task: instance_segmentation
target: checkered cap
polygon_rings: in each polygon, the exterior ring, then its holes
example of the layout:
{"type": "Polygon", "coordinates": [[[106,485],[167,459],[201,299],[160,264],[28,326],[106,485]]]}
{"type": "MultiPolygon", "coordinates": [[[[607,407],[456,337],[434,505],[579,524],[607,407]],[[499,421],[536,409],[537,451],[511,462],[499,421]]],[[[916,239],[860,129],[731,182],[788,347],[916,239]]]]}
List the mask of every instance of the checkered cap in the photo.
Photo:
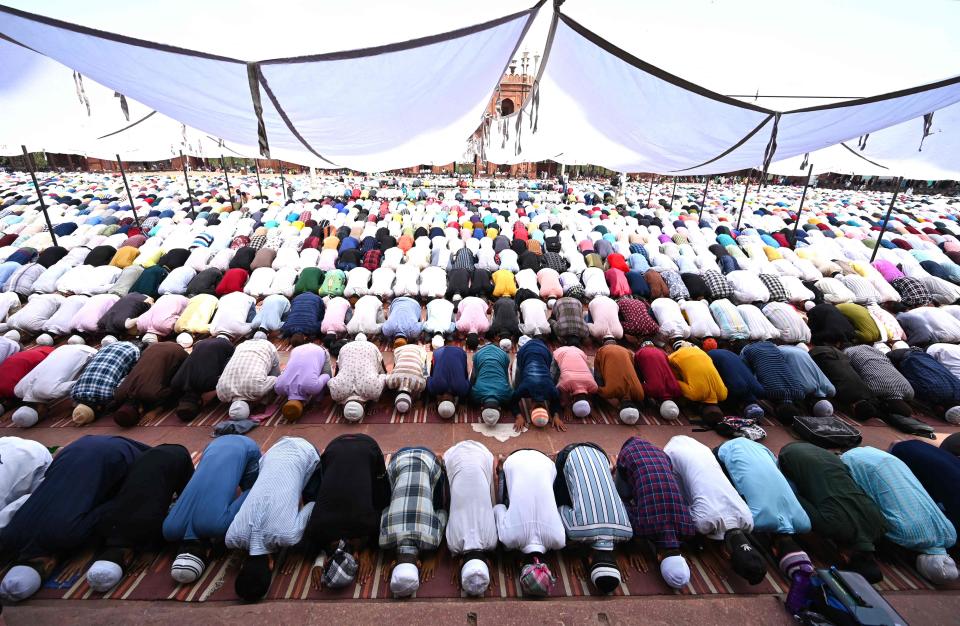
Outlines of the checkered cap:
{"type": "Polygon", "coordinates": [[[323,585],[329,588],[342,588],[352,583],[355,579],[358,569],[358,563],[356,559],[349,551],[349,546],[342,540],[341,540],[329,561],[323,575],[323,585]]]}
{"type": "Polygon", "coordinates": [[[534,562],[530,564],[525,565],[521,571],[520,580],[521,587],[525,595],[542,597],[549,596],[556,582],[556,578],[552,573],[547,565],[534,558],[534,562]]]}

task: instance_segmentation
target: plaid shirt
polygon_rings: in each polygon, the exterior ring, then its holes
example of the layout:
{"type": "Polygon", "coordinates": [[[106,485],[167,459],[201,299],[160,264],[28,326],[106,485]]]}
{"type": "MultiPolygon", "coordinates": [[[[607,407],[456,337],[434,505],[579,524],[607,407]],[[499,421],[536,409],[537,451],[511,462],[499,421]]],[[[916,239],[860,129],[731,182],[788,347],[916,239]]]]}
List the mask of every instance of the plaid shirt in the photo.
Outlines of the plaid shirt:
{"type": "Polygon", "coordinates": [[[552,312],[553,316],[550,322],[553,333],[558,338],[571,337],[586,338],[589,334],[584,318],[583,306],[580,300],[565,296],[557,301],[552,312]]]}
{"type": "Polygon", "coordinates": [[[265,244],[267,239],[265,235],[255,235],[250,238],[249,246],[257,250],[261,249],[265,244]]]}
{"type": "Polygon", "coordinates": [[[658,267],[657,271],[668,285],[670,298],[676,300],[686,300],[690,298],[690,293],[682,279],[680,273],[672,269],[659,269],[658,267]]]}
{"type": "Polygon", "coordinates": [[[924,285],[916,278],[904,276],[893,280],[891,284],[901,296],[901,304],[908,308],[913,308],[930,304],[931,300],[930,294],[924,285]]]}
{"type": "Polygon", "coordinates": [[[363,257],[362,266],[372,272],[380,267],[383,254],[381,250],[377,249],[371,249],[365,253],[363,257]]]}
{"type": "Polygon", "coordinates": [[[711,300],[724,299],[729,299],[733,297],[733,290],[723,274],[715,270],[708,270],[702,273],[702,277],[709,289],[711,300]]]}
{"type": "Polygon", "coordinates": [[[267,340],[248,340],[239,345],[230,359],[219,379],[216,387],[218,398],[225,403],[240,400],[251,401],[258,400],[272,390],[279,374],[279,357],[276,347],[267,340]]]}
{"type": "Polygon", "coordinates": [[[618,299],[618,306],[624,332],[628,334],[641,336],[654,335],[659,332],[659,325],[652,315],[647,304],[642,300],[629,297],[618,299]]]}
{"type": "Polygon", "coordinates": [[[664,452],[648,442],[633,436],[624,444],[617,458],[617,470],[619,479],[626,482],[631,496],[625,503],[635,536],[650,538],[659,548],[670,549],[679,548],[682,538],[694,536],[696,531],[689,510],[678,485],[670,459],[664,452]]]}
{"type": "Polygon", "coordinates": [[[441,543],[448,514],[437,505],[443,501],[442,492],[445,482],[444,472],[440,463],[432,452],[424,448],[406,448],[398,451],[387,466],[387,474],[391,484],[392,495],[389,507],[382,514],[379,544],[382,549],[396,548],[400,553],[417,553],[422,550],[427,551],[437,549],[441,543]]]}
{"type": "Polygon", "coordinates": [[[547,252],[543,254],[542,258],[544,266],[554,270],[559,273],[562,273],[568,269],[569,265],[568,261],[562,257],[563,256],[556,252],[547,252]]]}
{"type": "Polygon", "coordinates": [[[760,273],[759,277],[761,281],[767,289],[770,295],[769,301],[783,302],[787,302],[789,298],[786,290],[778,276],[770,274],[760,273]]]}
{"type": "Polygon", "coordinates": [[[117,387],[139,359],[140,351],[136,346],[129,342],[115,342],[99,350],[84,369],[73,388],[71,394],[74,401],[85,404],[105,404],[113,399],[117,387]]]}

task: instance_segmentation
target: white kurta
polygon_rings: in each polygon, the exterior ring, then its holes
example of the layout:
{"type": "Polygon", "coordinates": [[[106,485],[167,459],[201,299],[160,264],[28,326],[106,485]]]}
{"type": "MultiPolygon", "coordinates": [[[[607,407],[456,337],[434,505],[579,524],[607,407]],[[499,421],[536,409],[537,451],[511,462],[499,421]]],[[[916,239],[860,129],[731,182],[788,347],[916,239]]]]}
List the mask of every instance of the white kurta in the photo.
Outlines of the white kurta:
{"type": "Polygon", "coordinates": [[[66,397],[71,391],[82,370],[98,351],[88,345],[76,345],[66,344],[55,349],[48,356],[18,382],[14,389],[14,394],[24,402],[51,402],[66,397]]]}
{"type": "Polygon", "coordinates": [[[51,454],[45,446],[35,441],[10,436],[12,437],[0,437],[0,530],[6,527],[16,512],[40,484],[52,460],[51,454]]]}
{"type": "Polygon", "coordinates": [[[525,553],[543,553],[551,550],[562,549],[565,545],[565,531],[553,492],[553,483],[556,477],[556,467],[549,457],[536,450],[518,450],[510,455],[504,462],[503,466],[509,499],[509,507],[499,504],[494,507],[494,511],[499,539],[509,549],[520,550],[525,553]]]}
{"type": "Polygon", "coordinates": [[[455,445],[442,454],[449,483],[451,499],[445,537],[449,548],[454,555],[474,550],[491,551],[495,549],[498,541],[497,524],[494,514],[493,481],[494,456],[481,442],[466,440],[455,445]]]}

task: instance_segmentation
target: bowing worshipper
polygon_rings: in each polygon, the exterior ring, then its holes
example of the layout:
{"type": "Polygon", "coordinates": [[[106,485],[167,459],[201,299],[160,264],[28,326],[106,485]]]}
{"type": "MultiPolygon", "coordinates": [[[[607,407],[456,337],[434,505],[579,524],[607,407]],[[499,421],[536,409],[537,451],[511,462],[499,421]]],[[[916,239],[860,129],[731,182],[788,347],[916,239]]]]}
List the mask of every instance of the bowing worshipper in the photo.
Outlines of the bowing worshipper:
{"type": "Polygon", "coordinates": [[[53,316],[65,300],[64,296],[57,293],[39,294],[31,298],[20,308],[15,312],[7,317],[6,322],[7,327],[27,336],[35,336],[41,333],[44,323],[53,316]]]}
{"type": "Polygon", "coordinates": [[[486,344],[474,353],[472,371],[470,381],[470,397],[473,402],[481,407],[481,420],[488,425],[494,425],[500,420],[501,412],[505,406],[512,401],[514,393],[510,380],[509,372],[511,364],[509,355],[501,348],[494,344],[486,344]]]}
{"type": "Polygon", "coordinates": [[[597,296],[588,303],[589,317],[587,324],[588,331],[595,341],[600,341],[610,337],[617,339],[622,339],[624,331],[619,319],[619,308],[614,300],[605,296],[597,296]]]}
{"type": "Polygon", "coordinates": [[[534,298],[528,298],[519,303],[520,316],[522,320],[519,325],[519,329],[522,334],[532,337],[545,337],[549,335],[551,331],[548,316],[548,307],[543,300],[534,298]]]}
{"type": "MultiPolygon", "coordinates": [[[[137,264],[133,264],[123,269],[107,292],[108,293],[121,297],[128,294],[133,286],[144,272],[146,268],[137,264]]],[[[56,284],[49,287],[50,291],[56,289],[56,284]]],[[[38,279],[38,283],[44,280],[44,275],[38,279]]],[[[56,282],[59,284],[59,277],[56,282]]]]}
{"type": "Polygon", "coordinates": [[[306,526],[300,546],[311,565],[311,580],[314,587],[342,588],[350,584],[358,577],[363,584],[373,572],[373,549],[377,545],[382,513],[391,500],[391,484],[388,478],[382,451],[373,439],[363,434],[349,434],[336,437],[327,446],[321,456],[320,465],[304,490],[303,502],[313,502],[313,508],[306,526]]]}
{"type": "Polygon", "coordinates": [[[550,322],[551,330],[560,343],[565,346],[582,345],[589,335],[589,330],[584,318],[582,302],[576,298],[568,296],[564,296],[557,301],[553,308],[550,322]]]}
{"type": "MultiPolygon", "coordinates": [[[[548,266],[541,269],[536,274],[538,282],[539,288],[538,292],[541,299],[551,307],[555,304],[556,299],[562,297],[563,293],[562,285],[560,281],[560,275],[559,270],[548,266]]],[[[548,252],[545,256],[556,254],[548,252]]]]}
{"type": "Polygon", "coordinates": [[[97,332],[118,336],[122,336],[136,327],[136,319],[150,308],[154,303],[153,299],[139,293],[130,293],[121,297],[102,315],[97,324],[97,332]]]}
{"type": "Polygon", "coordinates": [[[772,404],[773,413],[784,425],[789,425],[795,416],[802,413],[804,409],[800,406],[806,396],[806,388],[796,371],[792,370],[782,352],[772,342],[764,341],[745,345],[741,351],[741,358],[750,369],[763,388],[763,398],[772,404]]]}
{"type": "Polygon", "coordinates": [[[855,342],[865,344],[872,344],[881,341],[882,337],[880,329],[877,323],[870,314],[869,310],[859,304],[853,303],[843,303],[835,306],[837,310],[846,317],[854,329],[854,338],[855,342]]]}
{"type": "Polygon", "coordinates": [[[168,276],[169,272],[167,268],[159,264],[156,264],[144,270],[130,288],[128,293],[139,293],[155,300],[159,295],[159,287],[168,276]]]}
{"type": "Polygon", "coordinates": [[[834,401],[840,409],[858,421],[864,421],[873,417],[884,418],[888,412],[880,400],[854,368],[848,355],[834,346],[813,346],[809,354],[818,367],[837,389],[834,401]]]}
{"type": "Polygon", "coordinates": [[[780,334],[780,340],[784,343],[789,344],[808,343],[811,339],[811,331],[803,317],[797,309],[788,303],[772,302],[767,304],[761,309],[764,315],[777,330],[780,334]]]}
{"type": "MultiPolygon", "coordinates": [[[[404,263],[396,269],[396,278],[393,287],[393,294],[395,297],[402,296],[417,297],[419,290],[419,279],[420,273],[419,269],[412,265],[404,263]]],[[[325,285],[327,279],[325,277],[325,285]]]]}
{"type": "Polygon", "coordinates": [[[9,357],[21,351],[22,347],[18,339],[14,339],[14,337],[18,337],[19,333],[18,331],[12,331],[14,334],[10,337],[0,336],[0,364],[9,357]]]}
{"type": "Polygon", "coordinates": [[[298,346],[320,336],[321,332],[321,326],[325,310],[323,299],[315,293],[305,292],[294,297],[285,320],[280,329],[280,336],[288,338],[293,346],[298,346]]]}
{"type": "Polygon", "coordinates": [[[706,302],[699,300],[687,300],[682,302],[681,306],[681,310],[690,328],[690,336],[697,339],[701,339],[721,337],[722,333],[721,329],[714,320],[710,308],[706,302]]]}
{"type": "Polygon", "coordinates": [[[716,449],[716,454],[728,477],[747,504],[753,519],[753,529],[755,533],[768,533],[774,535],[772,547],[780,569],[784,576],[794,584],[813,574],[814,568],[809,557],[794,540],[794,536],[808,533],[811,529],[811,521],[786,478],[777,466],[777,459],[766,446],[741,436],[725,442],[716,449]]]}
{"type": "Polygon", "coordinates": [[[346,327],[349,335],[363,334],[367,336],[373,336],[380,333],[385,320],[382,301],[375,295],[367,295],[362,297],[355,303],[352,315],[346,327]]]}
{"type": "Polygon", "coordinates": [[[368,295],[373,295],[383,299],[391,296],[393,292],[393,286],[396,276],[394,269],[389,267],[379,267],[372,272],[371,284],[368,295]]]}
{"type": "Polygon", "coordinates": [[[674,343],[674,350],[667,358],[674,373],[683,398],[693,405],[694,409],[708,425],[713,426],[723,418],[723,413],[718,405],[727,399],[728,391],[724,382],[709,356],[706,352],[690,343],[682,340],[674,343]]]}
{"type": "Polygon", "coordinates": [[[447,279],[446,270],[440,267],[428,266],[422,270],[420,275],[419,292],[420,297],[425,299],[436,298],[442,298],[445,294],[447,290],[447,279]]]}
{"type": "Polygon", "coordinates": [[[0,510],[0,532],[9,524],[14,515],[43,481],[45,473],[52,462],[51,452],[39,442],[11,436],[0,437],[0,510]]]}
{"type": "Polygon", "coordinates": [[[183,421],[189,421],[196,417],[203,406],[213,403],[216,399],[216,386],[221,374],[233,355],[235,348],[228,338],[222,336],[206,338],[192,345],[191,352],[177,369],[170,381],[170,386],[178,402],[175,413],[183,421]]]}
{"type": "Polygon", "coordinates": [[[209,330],[212,335],[224,335],[234,340],[243,338],[250,334],[256,325],[254,321],[256,316],[256,299],[242,292],[232,292],[221,297],[217,310],[210,323],[209,330]]]}
{"type": "Polygon", "coordinates": [[[419,398],[426,386],[430,363],[426,349],[422,346],[414,343],[407,343],[406,339],[398,335],[394,342],[393,355],[393,365],[389,368],[384,382],[387,388],[398,391],[394,403],[395,409],[401,414],[406,413],[411,409],[415,400],[419,398]]]}
{"type": "MultiPolygon", "coordinates": [[[[92,296],[78,296],[86,299],[82,306],[70,319],[68,326],[70,331],[87,334],[98,333],[100,321],[104,316],[119,300],[118,296],[111,294],[99,294],[92,296]]],[[[68,301],[76,296],[70,296],[58,310],[57,314],[69,306],[68,301]]],[[[122,332],[127,332],[125,326],[122,332]]]]}
{"type": "Polygon", "coordinates": [[[455,307],[453,303],[448,300],[440,298],[436,298],[429,301],[426,306],[426,320],[422,323],[423,333],[426,337],[437,335],[441,335],[445,337],[451,337],[456,330],[455,319],[455,307]]]}
{"type": "Polygon", "coordinates": [[[228,294],[236,292],[242,292],[249,276],[249,272],[242,268],[230,268],[225,271],[222,277],[216,286],[214,292],[218,297],[222,297],[228,294]]]}
{"type": "Polygon", "coordinates": [[[471,350],[476,350],[479,344],[479,336],[488,332],[490,328],[490,321],[487,316],[489,307],[486,301],[477,296],[470,296],[460,301],[457,306],[456,327],[457,331],[466,337],[466,347],[471,350]]]}
{"type": "Polygon", "coordinates": [[[283,437],[260,458],[258,475],[227,529],[224,540],[226,547],[241,550],[247,555],[235,582],[235,593],[245,601],[254,602],[263,598],[269,589],[274,569],[274,554],[300,542],[315,505],[312,500],[301,504],[301,494],[320,463],[320,457],[313,445],[301,437],[283,437]]]}
{"type": "Polygon", "coordinates": [[[0,534],[0,544],[4,551],[15,555],[15,563],[0,583],[0,598],[6,602],[19,602],[33,595],[55,568],[59,560],[85,545],[93,536],[106,511],[105,505],[121,485],[134,462],[149,446],[119,436],[84,436],[64,447],[56,456],[46,471],[43,481],[23,504],[0,534]]]}
{"type": "Polygon", "coordinates": [[[471,270],[460,268],[454,268],[447,272],[447,289],[443,297],[455,303],[470,295],[471,291],[470,284],[472,272],[471,270]]]}
{"type": "Polygon", "coordinates": [[[531,400],[530,421],[534,426],[543,427],[552,422],[555,429],[559,431],[566,430],[560,414],[560,394],[554,382],[552,372],[555,364],[550,350],[544,342],[538,339],[528,339],[522,343],[511,369],[511,382],[514,388],[511,403],[511,408],[515,418],[514,425],[515,432],[521,432],[526,422],[521,406],[523,399],[531,400]]]}
{"type": "MultiPolygon", "coordinates": [[[[44,333],[55,337],[68,334],[75,331],[75,329],[72,323],[74,316],[91,300],[90,296],[80,295],[73,295],[66,298],[63,303],[51,317],[41,326],[44,333]]],[[[97,315],[93,325],[93,330],[96,330],[96,321],[100,320],[97,315]]]]}
{"type": "Polygon", "coordinates": [[[58,347],[47,357],[18,381],[13,391],[23,404],[15,410],[12,416],[13,424],[22,428],[32,427],[47,414],[51,405],[69,396],[81,372],[97,353],[97,349],[81,344],[66,344],[58,347]]]}
{"type": "MultiPolygon", "coordinates": [[[[36,346],[29,349],[12,354],[0,363],[0,410],[5,412],[15,403],[19,403],[19,399],[15,392],[16,385],[31,371],[36,367],[54,351],[53,346],[36,346]]],[[[18,331],[9,331],[8,335],[13,332],[19,335],[18,331]]]]}
{"type": "Polygon", "coordinates": [[[421,320],[422,309],[418,301],[410,297],[402,296],[392,300],[389,306],[389,311],[386,321],[382,324],[381,332],[386,338],[393,340],[399,337],[414,340],[420,336],[423,328],[421,320]]]}
{"type": "Polygon", "coordinates": [[[921,307],[910,311],[901,313],[896,316],[897,321],[905,332],[909,345],[920,346],[938,342],[955,343],[960,342],[960,321],[951,315],[946,307],[921,307]]]}
{"type": "Polygon", "coordinates": [[[946,440],[938,447],[922,441],[914,440],[895,442],[888,451],[905,464],[953,525],[955,529],[960,525],[960,492],[955,488],[960,477],[960,458],[946,449],[946,440]]]}
{"type": "Polygon", "coordinates": [[[813,408],[815,414],[827,415],[833,413],[832,402],[829,407],[820,402],[836,396],[836,389],[829,379],[812,359],[806,346],[779,345],[778,347],[791,371],[803,385],[805,396],[814,403],[813,408]]]}
{"type": "Polygon", "coordinates": [[[488,339],[497,340],[503,349],[508,351],[512,348],[513,340],[520,336],[520,325],[517,302],[513,298],[507,297],[500,297],[494,302],[490,327],[486,334],[488,339]]]}
{"type": "Polygon", "coordinates": [[[470,596],[483,596],[490,583],[490,570],[491,554],[496,550],[498,543],[497,525],[494,513],[494,456],[481,442],[465,440],[454,445],[441,455],[445,467],[450,497],[449,514],[445,533],[447,545],[452,555],[460,560],[459,578],[461,589],[470,596]]]}
{"type": "Polygon", "coordinates": [[[216,296],[207,294],[201,294],[190,297],[187,305],[174,325],[174,332],[179,333],[186,333],[190,335],[198,335],[209,334],[209,324],[220,302],[216,296]]]}
{"type": "Polygon", "coordinates": [[[139,335],[145,339],[154,339],[169,336],[173,331],[176,323],[189,301],[184,295],[166,294],[161,296],[148,310],[136,318],[136,329],[139,335]]]}
{"type": "Polygon", "coordinates": [[[758,400],[764,396],[765,390],[751,370],[740,356],[728,350],[716,348],[710,349],[704,349],[710,357],[728,391],[727,402],[734,405],[737,411],[742,411],[743,415],[748,418],[758,420],[763,416],[763,409],[757,404],[758,400]]]}
{"type": "Polygon", "coordinates": [[[960,345],[944,343],[937,343],[929,345],[926,349],[927,354],[931,355],[954,375],[960,377],[960,345]]]}
{"type": "Polygon", "coordinates": [[[344,290],[344,297],[349,298],[362,296],[369,293],[372,271],[362,266],[356,267],[350,270],[347,275],[347,281],[344,290]]]}
{"type": "Polygon", "coordinates": [[[134,564],[136,552],[157,553],[163,546],[162,525],[174,498],[181,493],[194,473],[194,466],[189,452],[185,447],[175,444],[161,444],[142,452],[132,464],[116,495],[104,506],[105,510],[94,532],[100,546],[94,560],[86,573],[86,581],[95,592],[104,593],[115,587],[134,564]]]}
{"type": "Polygon", "coordinates": [[[446,480],[441,461],[428,449],[421,447],[406,447],[399,450],[392,457],[386,469],[391,488],[391,495],[388,507],[383,511],[380,528],[379,545],[381,549],[396,550],[396,563],[391,573],[390,590],[398,597],[409,597],[418,590],[421,580],[421,566],[425,582],[432,577],[433,565],[421,563],[421,552],[435,553],[442,541],[448,514],[444,508],[446,480]]]}
{"type": "Polygon", "coordinates": [[[932,356],[917,348],[898,348],[888,353],[887,357],[907,380],[914,391],[916,401],[924,404],[932,409],[934,413],[951,423],[960,425],[960,380],[932,356]]]}
{"type": "Polygon", "coordinates": [[[314,267],[305,267],[297,276],[293,288],[293,296],[295,297],[303,293],[316,293],[322,283],[324,272],[318,268],[314,267]]]}
{"type": "Polygon", "coordinates": [[[662,577],[671,588],[680,589],[689,583],[690,577],[689,565],[680,553],[681,541],[694,535],[696,530],[676,479],[670,459],[665,453],[648,442],[636,437],[631,437],[620,450],[616,464],[616,483],[631,522],[635,539],[648,541],[653,544],[662,577]]]}
{"type": "Polygon", "coordinates": [[[598,386],[597,394],[618,411],[618,417],[622,423],[630,425],[636,424],[640,417],[640,408],[645,397],[643,387],[633,366],[633,355],[630,350],[615,343],[613,339],[608,337],[597,351],[594,360],[594,376],[598,386]]]}
{"type": "Polygon", "coordinates": [[[654,345],[653,341],[644,341],[634,355],[634,362],[637,375],[643,386],[645,396],[654,402],[659,404],[660,415],[666,419],[675,420],[679,417],[679,408],[675,402],[683,395],[666,353],[654,345]]]}
{"type": "Polygon", "coordinates": [[[553,352],[553,363],[551,367],[551,372],[562,401],[566,401],[571,407],[572,414],[581,419],[587,417],[591,411],[590,396],[598,391],[599,387],[591,369],[587,355],[577,346],[562,346],[553,352]]]}
{"type": "Polygon", "coordinates": [[[805,442],[793,442],[783,447],[779,455],[778,464],[783,474],[792,485],[797,497],[810,519],[813,531],[837,544],[846,562],[846,567],[860,574],[869,582],[876,584],[884,578],[874,558],[875,544],[887,531],[888,526],[881,510],[856,482],[841,458],[826,450],[805,442]]]}
{"type": "Polygon", "coordinates": [[[811,333],[811,340],[816,345],[837,345],[853,343],[856,332],[851,322],[835,305],[827,302],[808,307],[807,316],[811,333]]]}
{"type": "Polygon", "coordinates": [[[178,543],[178,554],[171,565],[171,576],[178,584],[192,584],[201,577],[205,569],[211,543],[223,540],[233,520],[259,475],[261,453],[258,446],[251,438],[242,435],[228,434],[216,438],[206,446],[194,473],[164,520],[162,526],[163,540],[178,543]]]}
{"type": "Polygon", "coordinates": [[[923,577],[935,584],[946,584],[959,578],[956,564],[946,551],[956,543],[957,535],[954,527],[904,462],[889,453],[869,446],[850,449],[840,457],[855,481],[877,505],[887,522],[886,538],[895,544],[918,553],[916,567],[923,577]]]}
{"type": "Polygon", "coordinates": [[[256,336],[237,345],[235,350],[223,370],[216,385],[217,396],[220,402],[229,403],[228,416],[231,421],[248,430],[254,426],[250,421],[251,407],[250,403],[267,404],[272,395],[277,378],[280,373],[279,355],[275,346],[264,337],[260,339],[256,336]]]}
{"type": "Polygon", "coordinates": [[[363,419],[365,412],[365,404],[378,400],[382,394],[386,376],[382,355],[376,345],[367,340],[366,336],[360,332],[355,339],[342,347],[337,358],[337,372],[329,381],[328,386],[332,400],[343,406],[343,416],[349,422],[356,423],[363,419]]]}
{"type": "Polygon", "coordinates": [[[524,563],[520,571],[520,587],[524,595],[535,597],[549,596],[556,582],[556,578],[542,559],[547,551],[564,549],[566,542],[564,525],[552,487],[557,475],[556,465],[548,456],[536,450],[522,449],[513,452],[500,461],[498,471],[498,504],[493,508],[499,540],[507,550],[520,550],[524,563]]]}
{"type": "Polygon", "coordinates": [[[217,287],[223,278],[223,271],[215,267],[207,267],[196,274],[187,285],[185,292],[186,297],[192,298],[197,295],[204,294],[215,296],[217,287]]]}
{"type": "Polygon", "coordinates": [[[506,269],[500,269],[492,273],[491,277],[493,284],[492,297],[496,298],[505,297],[514,297],[518,289],[513,271],[506,269]]]}
{"type": "Polygon", "coordinates": [[[326,349],[313,343],[305,343],[295,346],[291,351],[286,366],[276,381],[275,390],[278,396],[284,400],[281,411],[285,419],[290,422],[295,422],[302,416],[305,406],[311,402],[320,398],[332,374],[330,357],[326,349]]]}
{"type": "Polygon", "coordinates": [[[468,397],[470,390],[470,380],[467,368],[467,353],[458,346],[445,346],[442,341],[435,338],[433,343],[432,364],[426,384],[427,393],[437,401],[438,414],[444,419],[452,419],[456,411],[457,405],[468,397]]]}
{"type": "Polygon", "coordinates": [[[612,477],[610,460],[600,447],[591,443],[575,443],[567,446],[558,454],[555,462],[556,476],[553,486],[554,494],[568,543],[581,544],[590,549],[586,561],[592,583],[602,594],[610,594],[620,585],[622,578],[614,553],[616,543],[629,541],[633,535],[631,521],[612,477]]]}
{"type": "Polygon", "coordinates": [[[907,379],[899,372],[884,352],[871,345],[859,345],[846,348],[844,352],[848,359],[850,364],[867,387],[883,404],[885,412],[909,417],[913,411],[909,403],[915,396],[914,390],[907,379]]]}
{"type": "Polygon", "coordinates": [[[729,554],[734,571],[752,585],[756,585],[766,577],[766,566],[763,558],[752,545],[751,536],[754,526],[751,510],[724,474],[723,470],[710,448],[694,439],[683,434],[671,438],[663,450],[670,460],[681,490],[689,507],[690,515],[697,532],[711,539],[723,541],[729,554]]]}
{"type": "Polygon", "coordinates": [[[677,302],[668,298],[658,298],[652,302],[651,307],[654,316],[659,325],[660,333],[669,340],[673,340],[690,337],[691,330],[689,325],[683,315],[682,310],[677,302]]]}
{"type": "Polygon", "coordinates": [[[196,270],[190,267],[182,266],[172,270],[167,277],[159,286],[157,290],[159,295],[172,294],[176,294],[181,295],[185,294],[187,286],[196,274],[196,270]]]}
{"type": "Polygon", "coordinates": [[[118,386],[127,375],[140,357],[142,346],[139,342],[115,341],[104,346],[91,358],[70,391],[74,404],[72,419],[73,423],[78,426],[89,424],[96,419],[97,414],[108,410],[113,406],[115,393],[118,386]]]}
{"type": "Polygon", "coordinates": [[[111,416],[118,426],[127,427],[135,426],[147,414],[157,410],[168,409],[176,400],[171,380],[188,356],[184,348],[174,341],[147,344],[134,366],[118,386],[114,395],[114,403],[116,407],[111,416]]]}
{"type": "Polygon", "coordinates": [[[333,339],[343,336],[347,331],[347,325],[352,316],[353,312],[349,301],[342,297],[328,298],[325,303],[324,314],[321,321],[320,329],[327,343],[332,343],[333,339]]]}

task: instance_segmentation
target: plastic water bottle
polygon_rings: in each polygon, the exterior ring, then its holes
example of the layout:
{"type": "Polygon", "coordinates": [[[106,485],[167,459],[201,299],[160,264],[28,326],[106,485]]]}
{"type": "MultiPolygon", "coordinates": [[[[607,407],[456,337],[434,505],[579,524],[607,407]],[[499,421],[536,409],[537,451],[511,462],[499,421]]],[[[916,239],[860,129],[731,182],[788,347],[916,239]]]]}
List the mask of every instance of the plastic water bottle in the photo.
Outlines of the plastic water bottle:
{"type": "Polygon", "coordinates": [[[809,602],[809,595],[811,587],[811,574],[801,571],[793,572],[791,586],[785,600],[785,607],[790,614],[794,615],[800,612],[809,602]]]}

